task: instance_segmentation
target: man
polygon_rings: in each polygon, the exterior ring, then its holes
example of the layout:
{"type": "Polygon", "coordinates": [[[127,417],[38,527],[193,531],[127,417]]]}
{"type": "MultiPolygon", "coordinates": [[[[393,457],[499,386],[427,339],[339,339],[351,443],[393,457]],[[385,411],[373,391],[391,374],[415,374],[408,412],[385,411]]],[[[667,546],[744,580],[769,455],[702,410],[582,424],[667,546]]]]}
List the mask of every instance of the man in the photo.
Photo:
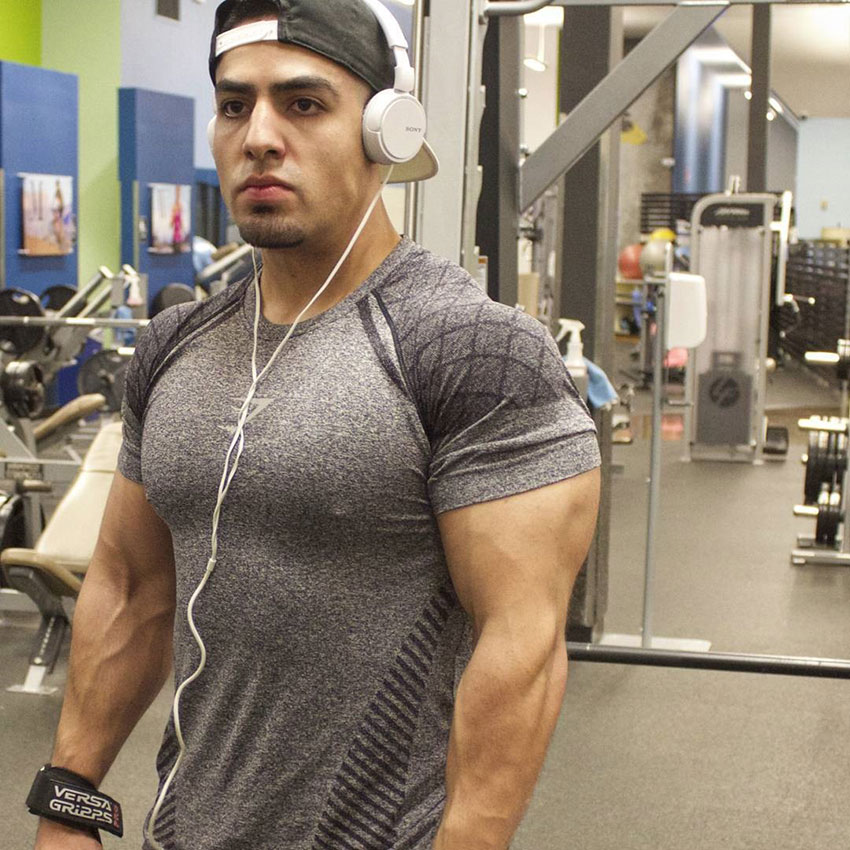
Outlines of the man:
{"type": "MultiPolygon", "coordinates": [[[[262,254],[262,273],[200,306],[184,305],[159,315],[140,343],[127,382],[124,447],[94,558],[78,600],[68,686],[52,762],[98,786],[125,739],[168,676],[171,640],[180,695],[159,754],[160,794],[147,825],[146,847],[187,850],[391,850],[505,850],[523,814],[558,716],[566,678],[565,621],[571,586],[589,545],[596,516],[599,460],[592,424],[544,328],[521,312],[488,301],[465,272],[395,234],[382,203],[369,210],[381,188],[381,168],[365,156],[360,130],[363,107],[373,91],[392,84],[393,60],[374,15],[363,0],[228,0],[217,9],[217,35],[265,19],[278,22],[277,40],[242,43],[210,57],[217,98],[213,148],[224,197],[243,235],[262,254]],[[227,449],[239,465],[222,503],[227,449]],[[328,279],[329,284],[293,331],[292,324],[328,279]],[[350,253],[335,277],[330,271],[352,243],[350,253]]],[[[96,850],[92,834],[42,820],[38,849],[96,850]]]]}

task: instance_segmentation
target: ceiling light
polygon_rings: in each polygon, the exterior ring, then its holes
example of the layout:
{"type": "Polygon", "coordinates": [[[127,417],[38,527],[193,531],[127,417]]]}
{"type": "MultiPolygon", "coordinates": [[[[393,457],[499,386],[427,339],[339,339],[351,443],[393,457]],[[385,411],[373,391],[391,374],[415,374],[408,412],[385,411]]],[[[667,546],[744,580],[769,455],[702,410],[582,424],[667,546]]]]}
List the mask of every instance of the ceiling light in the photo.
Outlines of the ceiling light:
{"type": "Polygon", "coordinates": [[[526,57],[524,60],[524,66],[530,70],[542,73],[546,71],[548,66],[535,57],[526,57]]]}
{"type": "Polygon", "coordinates": [[[766,117],[768,121],[773,121],[776,117],[776,113],[771,109],[766,113],[766,117]]]}
{"type": "Polygon", "coordinates": [[[751,91],[750,90],[746,90],[745,92],[744,90],[744,96],[747,101],[751,100],[753,95],[751,91]]]}
{"type": "Polygon", "coordinates": [[[769,99],[769,105],[780,115],[784,114],[784,109],[780,102],[776,98],[771,96],[769,99]]]}

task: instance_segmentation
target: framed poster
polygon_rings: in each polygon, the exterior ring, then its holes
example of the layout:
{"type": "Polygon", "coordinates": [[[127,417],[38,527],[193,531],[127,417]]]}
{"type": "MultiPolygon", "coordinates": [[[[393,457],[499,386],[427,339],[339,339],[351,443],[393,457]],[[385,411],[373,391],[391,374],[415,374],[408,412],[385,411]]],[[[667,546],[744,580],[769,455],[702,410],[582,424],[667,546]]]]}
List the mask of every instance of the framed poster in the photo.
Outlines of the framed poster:
{"type": "Polygon", "coordinates": [[[70,176],[28,173],[22,173],[22,203],[23,243],[19,253],[30,256],[50,256],[71,254],[76,240],[76,229],[73,211],[73,180],[70,176]]]}
{"type": "Polygon", "coordinates": [[[149,252],[159,254],[185,253],[191,250],[191,185],[180,184],[151,183],[151,219],[149,252]]]}

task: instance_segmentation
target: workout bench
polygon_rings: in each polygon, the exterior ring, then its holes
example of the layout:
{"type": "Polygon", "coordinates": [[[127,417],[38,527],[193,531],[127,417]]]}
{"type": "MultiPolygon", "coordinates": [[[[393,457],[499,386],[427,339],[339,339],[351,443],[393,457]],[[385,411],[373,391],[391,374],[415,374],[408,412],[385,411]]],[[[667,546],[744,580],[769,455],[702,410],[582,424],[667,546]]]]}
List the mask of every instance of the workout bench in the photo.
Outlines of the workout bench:
{"type": "Polygon", "coordinates": [[[92,557],[108,495],[116,468],[122,440],[121,422],[106,424],[95,438],[71,486],[59,503],[33,549],[10,548],[0,552],[0,567],[9,586],[29,596],[36,604],[42,616],[25,683],[8,689],[14,692],[41,694],[52,693],[57,689],[43,686],[43,678],[54,669],[70,619],[63,605],[63,597],[76,598],[92,557]]]}

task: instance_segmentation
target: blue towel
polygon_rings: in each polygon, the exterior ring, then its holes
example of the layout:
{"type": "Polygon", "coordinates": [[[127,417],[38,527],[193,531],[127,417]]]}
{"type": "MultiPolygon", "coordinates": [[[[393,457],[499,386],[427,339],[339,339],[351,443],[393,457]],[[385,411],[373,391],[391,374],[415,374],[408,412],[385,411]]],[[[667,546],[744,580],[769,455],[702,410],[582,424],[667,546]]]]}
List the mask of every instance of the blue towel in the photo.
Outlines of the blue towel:
{"type": "Polygon", "coordinates": [[[595,409],[607,409],[619,400],[618,394],[605,372],[598,366],[586,358],[584,358],[588,376],[588,400],[595,409]]]}

